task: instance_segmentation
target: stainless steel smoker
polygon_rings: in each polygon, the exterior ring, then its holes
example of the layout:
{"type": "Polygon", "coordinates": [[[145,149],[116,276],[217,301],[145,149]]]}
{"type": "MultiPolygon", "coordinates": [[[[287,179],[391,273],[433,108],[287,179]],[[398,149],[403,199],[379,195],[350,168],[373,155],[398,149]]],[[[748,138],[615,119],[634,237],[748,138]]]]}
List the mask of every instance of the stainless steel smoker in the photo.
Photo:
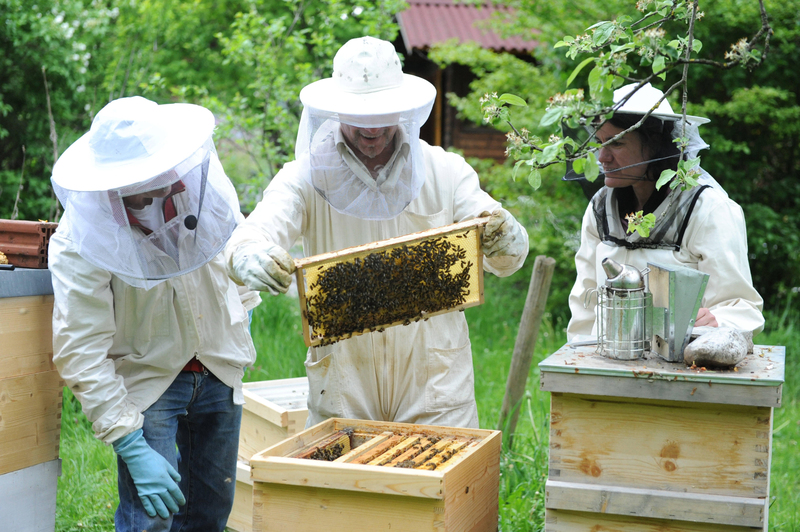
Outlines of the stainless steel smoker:
{"type": "Polygon", "coordinates": [[[689,268],[648,263],[647,268],[641,271],[632,266],[621,264],[607,257],[601,264],[607,275],[605,283],[597,289],[598,303],[596,308],[598,329],[598,352],[606,357],[622,360],[632,360],[644,357],[646,352],[653,351],[666,360],[672,362],[682,362],[684,349],[689,342],[694,324],[708,280],[708,274],[689,268]]]}

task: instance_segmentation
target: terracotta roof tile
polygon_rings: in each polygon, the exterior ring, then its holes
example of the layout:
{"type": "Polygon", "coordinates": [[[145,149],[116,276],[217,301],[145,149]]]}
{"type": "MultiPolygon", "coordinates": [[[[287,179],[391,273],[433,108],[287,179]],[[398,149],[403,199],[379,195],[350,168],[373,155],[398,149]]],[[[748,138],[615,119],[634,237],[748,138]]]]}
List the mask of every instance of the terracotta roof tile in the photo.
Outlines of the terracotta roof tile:
{"type": "Polygon", "coordinates": [[[454,3],[454,0],[408,0],[408,9],[396,15],[407,54],[414,50],[427,50],[434,44],[455,38],[462,42],[473,41],[490,50],[510,52],[530,52],[538,42],[515,37],[502,39],[496,33],[480,28],[477,23],[487,19],[498,10],[508,12],[511,17],[513,13],[507,9],[488,6],[479,7],[460,3],[454,3]]]}

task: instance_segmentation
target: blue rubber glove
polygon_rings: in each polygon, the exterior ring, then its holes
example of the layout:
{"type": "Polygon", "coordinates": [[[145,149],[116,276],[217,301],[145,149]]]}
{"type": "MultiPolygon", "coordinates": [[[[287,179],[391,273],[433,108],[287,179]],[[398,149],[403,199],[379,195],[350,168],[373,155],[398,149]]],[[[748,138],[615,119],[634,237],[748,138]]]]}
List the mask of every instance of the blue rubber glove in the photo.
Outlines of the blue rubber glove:
{"type": "Polygon", "coordinates": [[[150,447],[144,439],[142,430],[140,429],[127,435],[113,443],[114,450],[124,461],[134,482],[143,507],[150,517],[155,517],[157,513],[162,519],[167,519],[171,513],[178,513],[180,505],[185,504],[186,500],[179,488],[180,475],[169,463],[165,458],[150,447]]]}

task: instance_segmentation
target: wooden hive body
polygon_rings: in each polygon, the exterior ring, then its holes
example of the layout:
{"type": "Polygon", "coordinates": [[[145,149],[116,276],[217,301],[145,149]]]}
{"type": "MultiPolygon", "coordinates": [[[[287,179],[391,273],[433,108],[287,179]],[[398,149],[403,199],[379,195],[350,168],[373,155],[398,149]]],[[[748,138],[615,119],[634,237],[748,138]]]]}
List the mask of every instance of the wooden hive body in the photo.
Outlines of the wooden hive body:
{"type": "Polygon", "coordinates": [[[290,531],[297,532],[318,530],[322,522],[327,530],[351,530],[496,531],[498,512],[499,464],[501,432],[357,420],[329,419],[254,456],[251,461],[254,509],[253,531],[290,531]],[[390,465],[412,454],[409,440],[446,438],[449,446],[458,441],[459,450],[434,470],[417,469],[357,463],[384,454],[390,465]],[[333,462],[294,457],[306,454],[327,440],[339,440],[340,431],[353,430],[352,448],[333,462]]]}
{"type": "Polygon", "coordinates": [[[770,457],[773,408],[780,406],[784,361],[784,348],[759,346],[735,370],[713,371],[665,362],[655,356],[636,361],[610,360],[594,353],[594,347],[563,347],[540,364],[542,389],[551,392],[551,414],[549,472],[546,488],[546,531],[587,532],[600,529],[624,532],[711,532],[767,531],[770,457]]]}
{"type": "Polygon", "coordinates": [[[49,272],[44,268],[29,270],[18,268],[13,271],[0,271],[0,375],[0,524],[0,529],[49,531],[55,528],[55,503],[58,477],[61,467],[59,456],[62,399],[64,383],[53,364],[52,325],[53,298],[49,272]]]}
{"type": "Polygon", "coordinates": [[[228,528],[237,532],[252,532],[253,506],[253,483],[250,477],[250,458],[257,453],[304,429],[307,416],[308,381],[306,377],[244,383],[243,388],[245,402],[242,412],[242,418],[239,441],[239,460],[237,465],[236,488],[233,507],[227,523],[228,528]]]}

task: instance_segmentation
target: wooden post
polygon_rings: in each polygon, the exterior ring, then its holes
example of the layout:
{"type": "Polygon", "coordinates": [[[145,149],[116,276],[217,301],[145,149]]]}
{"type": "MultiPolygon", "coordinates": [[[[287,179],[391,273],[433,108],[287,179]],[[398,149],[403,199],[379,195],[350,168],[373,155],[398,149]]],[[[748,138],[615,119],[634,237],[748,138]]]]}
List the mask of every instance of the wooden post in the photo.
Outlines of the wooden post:
{"type": "Polygon", "coordinates": [[[513,434],[516,427],[519,411],[518,404],[521,400],[525,389],[535,345],[542,317],[544,313],[556,260],[552,258],[541,255],[536,257],[526,300],[514,349],[498,426],[498,430],[502,430],[508,418],[509,448],[513,443],[513,434]]]}

